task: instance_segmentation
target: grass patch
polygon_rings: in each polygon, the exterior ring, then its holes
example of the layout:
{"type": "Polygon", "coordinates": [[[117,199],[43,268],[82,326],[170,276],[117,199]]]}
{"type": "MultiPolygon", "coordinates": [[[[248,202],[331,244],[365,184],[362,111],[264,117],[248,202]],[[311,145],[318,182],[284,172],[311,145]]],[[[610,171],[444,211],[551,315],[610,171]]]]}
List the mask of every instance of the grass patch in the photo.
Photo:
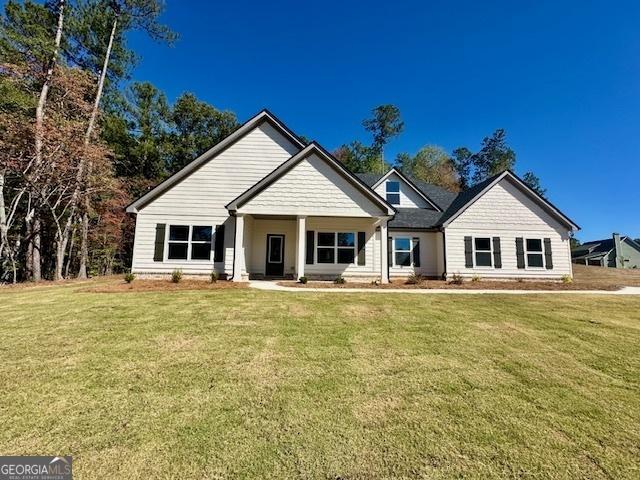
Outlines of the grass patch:
{"type": "Polygon", "coordinates": [[[82,283],[0,291],[0,383],[0,450],[5,454],[73,454],[75,478],[292,478],[506,478],[637,478],[640,444],[640,298],[580,296],[428,296],[265,292],[248,289],[226,289],[106,293],[89,292],[91,281],[82,283]]]}

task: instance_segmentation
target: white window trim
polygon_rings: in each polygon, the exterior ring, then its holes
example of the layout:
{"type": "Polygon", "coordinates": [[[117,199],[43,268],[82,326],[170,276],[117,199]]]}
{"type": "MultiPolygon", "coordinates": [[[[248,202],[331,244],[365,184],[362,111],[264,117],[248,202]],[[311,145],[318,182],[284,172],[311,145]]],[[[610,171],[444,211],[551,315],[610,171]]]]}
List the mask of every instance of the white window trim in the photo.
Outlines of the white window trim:
{"type": "Polygon", "coordinates": [[[414,262],[413,249],[413,237],[409,236],[391,236],[392,240],[392,253],[391,251],[392,259],[392,267],[397,268],[406,269],[410,269],[415,268],[414,262]],[[396,250],[396,239],[409,239],[409,244],[410,264],[409,266],[403,265],[398,265],[396,262],[396,252],[407,252],[407,250],[396,250]]]}
{"type": "Polygon", "coordinates": [[[472,253],[474,269],[485,269],[487,270],[495,268],[494,256],[493,241],[492,237],[480,236],[472,236],[472,253]],[[477,265],[476,258],[476,251],[483,253],[489,252],[490,256],[491,266],[481,266],[477,265]],[[481,239],[489,239],[490,250],[476,250],[476,244],[475,242],[476,238],[481,239]]]}
{"type": "Polygon", "coordinates": [[[385,183],[385,200],[390,204],[396,206],[400,206],[401,204],[401,187],[400,183],[402,183],[398,180],[386,180],[385,183]],[[390,182],[397,183],[398,185],[398,191],[396,192],[388,192],[387,188],[390,182]],[[393,203],[388,200],[388,195],[391,194],[397,194],[398,196],[398,203],[393,203]]]}
{"type": "Polygon", "coordinates": [[[315,231],[314,265],[357,265],[357,254],[358,256],[357,247],[357,232],[345,230],[341,231],[315,231]],[[334,263],[318,262],[318,248],[323,248],[327,249],[332,248],[334,249],[334,263]],[[338,248],[347,249],[354,249],[354,261],[351,263],[338,263],[338,248]],[[354,235],[354,247],[338,246],[338,233],[349,233],[354,235]],[[334,234],[334,246],[320,246],[318,240],[320,234],[334,234]]]}
{"type": "Polygon", "coordinates": [[[532,270],[542,270],[546,269],[546,260],[544,240],[543,238],[535,237],[529,237],[523,239],[523,243],[524,243],[523,247],[525,260],[525,268],[532,270]],[[528,255],[531,254],[540,254],[542,257],[542,267],[534,266],[529,266],[529,262],[528,255]],[[540,240],[541,246],[541,251],[528,251],[527,246],[527,240],[540,240]]]}
{"type": "Polygon", "coordinates": [[[210,243],[213,248],[214,241],[214,226],[203,224],[194,225],[181,223],[171,223],[173,224],[168,224],[165,233],[164,262],[171,262],[210,263],[213,261],[211,247],[209,253],[209,259],[191,259],[192,247],[193,243],[199,244],[206,243],[210,243]],[[187,243],[187,259],[171,259],[168,257],[169,253],[169,243],[187,243]],[[193,241],[192,236],[193,226],[210,227],[211,229],[211,238],[210,242],[202,241],[193,241]],[[188,227],[188,237],[186,241],[182,240],[170,240],[170,230],[172,226],[176,227],[179,226],[188,227]]]}

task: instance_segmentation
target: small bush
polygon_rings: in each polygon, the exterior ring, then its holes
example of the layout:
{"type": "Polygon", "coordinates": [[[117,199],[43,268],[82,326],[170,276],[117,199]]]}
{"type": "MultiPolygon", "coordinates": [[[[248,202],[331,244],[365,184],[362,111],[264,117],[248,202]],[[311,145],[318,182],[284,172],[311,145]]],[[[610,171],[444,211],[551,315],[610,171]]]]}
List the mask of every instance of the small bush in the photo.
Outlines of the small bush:
{"type": "Polygon", "coordinates": [[[345,284],[346,282],[346,280],[341,276],[337,276],[334,280],[334,284],[345,284]]]}
{"type": "Polygon", "coordinates": [[[424,282],[424,277],[420,274],[416,274],[414,273],[409,276],[406,281],[405,284],[412,285],[418,285],[424,282]]]}
{"type": "Polygon", "coordinates": [[[524,279],[522,277],[518,277],[516,280],[516,282],[520,283],[524,283],[524,279]]]}
{"type": "Polygon", "coordinates": [[[299,279],[299,283],[303,284],[307,284],[308,280],[306,276],[301,276],[299,279]]]}
{"type": "Polygon", "coordinates": [[[174,269],[171,275],[171,281],[174,283],[179,283],[182,279],[182,270],[180,269],[174,269]]]}
{"type": "Polygon", "coordinates": [[[124,276],[124,281],[129,284],[133,282],[135,279],[135,274],[131,273],[126,273],[124,276]]]}
{"type": "Polygon", "coordinates": [[[458,285],[462,284],[464,282],[464,278],[458,273],[454,273],[451,277],[450,283],[458,285]]]}
{"type": "Polygon", "coordinates": [[[573,283],[573,280],[571,276],[566,274],[561,277],[562,284],[569,284],[573,283]]]}
{"type": "Polygon", "coordinates": [[[214,271],[211,272],[210,277],[210,282],[213,283],[217,283],[217,282],[219,278],[219,273],[214,270],[214,271]]]}
{"type": "Polygon", "coordinates": [[[473,282],[479,282],[480,280],[480,276],[476,274],[474,275],[473,276],[471,280],[473,282]]]}

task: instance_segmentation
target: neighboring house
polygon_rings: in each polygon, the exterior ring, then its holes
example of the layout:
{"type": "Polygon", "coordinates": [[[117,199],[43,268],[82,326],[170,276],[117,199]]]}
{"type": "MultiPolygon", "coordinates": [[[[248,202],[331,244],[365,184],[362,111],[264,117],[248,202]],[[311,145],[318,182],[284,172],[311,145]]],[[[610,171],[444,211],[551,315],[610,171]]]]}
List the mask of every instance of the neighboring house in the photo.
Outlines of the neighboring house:
{"type": "Polygon", "coordinates": [[[628,236],[622,236],[618,233],[614,233],[611,238],[607,239],[587,242],[572,249],[572,262],[579,264],[616,268],[640,268],[640,244],[628,236]]]}
{"type": "Polygon", "coordinates": [[[263,110],[220,143],[131,204],[126,211],[137,214],[132,269],[137,274],[166,274],[180,268],[185,274],[208,274],[213,270],[238,282],[253,277],[333,278],[339,276],[388,282],[389,278],[416,273],[432,277],[453,275],[505,278],[558,278],[572,274],[569,243],[570,233],[579,227],[550,203],[535,193],[511,172],[503,172],[459,194],[409,178],[394,169],[383,175],[353,174],[317,143],[305,144],[270,112],[263,110]]]}

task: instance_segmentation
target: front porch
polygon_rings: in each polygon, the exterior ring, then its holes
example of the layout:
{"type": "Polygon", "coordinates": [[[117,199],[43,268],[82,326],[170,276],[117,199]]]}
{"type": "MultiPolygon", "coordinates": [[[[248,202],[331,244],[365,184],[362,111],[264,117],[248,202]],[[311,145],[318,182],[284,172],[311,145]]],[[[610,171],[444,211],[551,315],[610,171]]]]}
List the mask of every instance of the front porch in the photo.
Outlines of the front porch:
{"type": "Polygon", "coordinates": [[[289,278],[332,279],[338,276],[357,278],[363,281],[376,279],[388,284],[388,242],[379,240],[387,237],[387,227],[388,217],[333,217],[290,215],[275,215],[236,213],[234,238],[233,281],[246,281],[250,278],[289,278]]]}

